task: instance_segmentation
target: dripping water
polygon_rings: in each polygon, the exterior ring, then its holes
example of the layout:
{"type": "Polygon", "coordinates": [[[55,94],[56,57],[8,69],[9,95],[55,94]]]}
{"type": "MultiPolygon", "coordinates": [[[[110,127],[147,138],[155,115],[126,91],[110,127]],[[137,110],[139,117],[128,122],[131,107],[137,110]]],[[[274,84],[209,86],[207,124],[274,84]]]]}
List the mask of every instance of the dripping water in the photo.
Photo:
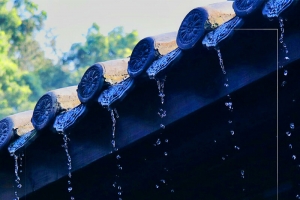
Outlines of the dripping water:
{"type": "MultiPolygon", "coordinates": [[[[69,193],[71,193],[73,189],[71,182],[71,176],[72,178],[71,169],[72,171],[71,157],[69,153],[68,146],[68,142],[70,142],[70,138],[68,138],[67,134],[64,132],[60,132],[59,135],[60,133],[63,137],[64,144],[62,146],[64,149],[66,153],[67,158],[68,174],[68,185],[67,189],[69,193]]],[[[71,195],[70,199],[72,200],[76,199],[71,195]]]]}
{"type": "MultiPolygon", "coordinates": [[[[228,122],[229,130],[230,130],[229,133],[231,137],[234,137],[235,135],[235,130],[234,132],[233,125],[234,125],[232,117],[233,113],[233,102],[230,94],[228,93],[226,96],[225,105],[229,112],[229,118],[227,122],[228,122]]],[[[219,64],[223,73],[225,77],[225,81],[223,84],[224,87],[228,90],[230,86],[229,82],[225,68],[222,56],[221,51],[219,47],[214,48],[217,52],[218,58],[219,60],[219,64]]],[[[239,146],[235,145],[233,146],[234,150],[238,151],[242,148],[239,146]]],[[[244,179],[244,175],[245,171],[243,170],[241,170],[241,178],[244,179]]],[[[228,156],[228,155],[220,157],[224,162],[228,156]]],[[[241,191],[245,191],[244,187],[241,191]]],[[[216,143],[216,140],[214,140],[214,143],[216,143]]]]}
{"type": "MultiPolygon", "coordinates": [[[[167,111],[162,107],[164,107],[165,99],[164,88],[166,79],[166,75],[164,78],[160,79],[155,79],[157,83],[158,93],[159,98],[160,96],[161,109],[160,107],[157,113],[160,119],[160,124],[159,126],[161,130],[162,140],[161,138],[157,138],[157,139],[153,145],[156,147],[160,145],[162,145],[163,151],[162,149],[162,154],[165,158],[166,157],[168,156],[168,152],[166,146],[169,142],[169,139],[163,135],[165,127],[164,123],[164,119],[167,115],[167,111]]],[[[168,179],[168,181],[166,177],[161,179],[160,180],[155,186],[156,189],[162,188],[164,186],[166,187],[171,180],[172,179],[168,179]]],[[[168,171],[167,167],[164,167],[164,172],[167,173],[163,176],[167,176],[168,171]]],[[[174,189],[173,188],[170,191],[172,192],[170,193],[174,193],[174,189]]]]}
{"type": "MultiPolygon", "coordinates": [[[[114,109],[110,110],[110,111],[112,123],[112,138],[111,143],[113,151],[117,152],[118,150],[116,143],[116,137],[115,133],[116,125],[116,118],[119,118],[119,113],[118,115],[117,109],[114,109]]],[[[115,176],[117,178],[121,177],[119,171],[123,170],[123,168],[120,163],[121,156],[118,153],[116,156],[116,160],[117,172],[115,176]]],[[[118,183],[116,179],[112,185],[112,186],[117,189],[117,193],[118,197],[119,200],[123,200],[122,199],[121,197],[123,192],[122,190],[122,186],[119,184],[118,183]]]]}
{"type": "MultiPolygon", "coordinates": [[[[15,183],[16,187],[14,191],[15,198],[13,199],[15,200],[19,200],[18,192],[17,190],[22,188],[22,184],[20,182],[21,178],[20,180],[19,172],[19,170],[21,174],[22,171],[18,169],[22,167],[22,157],[19,155],[14,154],[16,153],[12,153],[11,156],[13,156],[14,160],[14,165],[15,163],[14,167],[15,179],[15,183]],[[18,159],[20,159],[20,164],[18,164],[18,159]]],[[[24,156],[24,154],[21,155],[24,156]]]]}
{"type": "MultiPolygon", "coordinates": [[[[284,31],[285,33],[284,25],[284,21],[282,17],[280,17],[278,18],[279,22],[280,34],[279,42],[282,47],[282,50],[284,54],[284,61],[288,61],[290,58],[288,56],[289,51],[288,50],[286,43],[284,41],[284,31]]],[[[288,70],[286,67],[283,71],[284,79],[288,76],[288,70]]],[[[283,80],[281,84],[281,87],[284,87],[286,84],[286,80],[283,80]]],[[[284,68],[283,66],[279,66],[279,68],[284,68]]]]}

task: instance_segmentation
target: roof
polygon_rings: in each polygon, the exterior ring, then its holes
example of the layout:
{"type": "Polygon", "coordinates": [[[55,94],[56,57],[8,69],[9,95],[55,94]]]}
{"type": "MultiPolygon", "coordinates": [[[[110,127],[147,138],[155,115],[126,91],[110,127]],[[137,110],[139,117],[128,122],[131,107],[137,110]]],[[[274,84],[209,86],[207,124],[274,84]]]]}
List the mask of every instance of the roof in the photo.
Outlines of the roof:
{"type": "MultiPolygon", "coordinates": [[[[0,121],[0,138],[1,160],[7,161],[0,168],[0,199],[13,198],[13,163],[7,152],[8,143],[19,153],[26,148],[26,176],[22,177],[26,184],[18,195],[30,198],[38,197],[44,199],[51,198],[43,195],[46,191],[55,191],[55,186],[62,187],[68,173],[65,164],[65,156],[59,147],[62,139],[53,133],[63,132],[70,133],[71,142],[69,148],[71,157],[77,196],[83,199],[97,191],[102,191],[97,196],[107,200],[113,190],[106,183],[111,181],[113,175],[112,164],[117,153],[128,159],[128,169],[123,174],[124,185],[129,199],[139,199],[143,193],[155,200],[155,191],[149,188],[160,175],[153,170],[159,163],[167,166],[169,161],[173,167],[172,176],[177,178],[178,182],[173,183],[178,192],[176,198],[183,199],[184,195],[193,198],[197,197],[197,187],[192,186],[203,176],[208,186],[197,186],[203,191],[219,188],[224,181],[235,189],[226,191],[222,189],[218,195],[213,192],[202,194],[204,199],[223,198],[230,195],[231,199],[250,198],[255,199],[273,197],[277,194],[271,190],[277,187],[273,177],[276,172],[276,147],[275,139],[277,126],[276,121],[277,101],[286,101],[287,97],[298,99],[296,78],[299,73],[296,69],[300,58],[300,28],[296,13],[299,9],[299,2],[290,0],[282,1],[271,0],[267,2],[252,0],[219,3],[191,10],[183,20],[177,32],[144,38],[135,47],[130,58],[96,63],[88,69],[77,86],[51,91],[42,96],[31,113],[24,118],[22,113],[7,117],[0,121]],[[247,150],[233,153],[227,143],[236,143],[219,132],[228,129],[227,110],[221,110],[229,93],[234,100],[236,132],[244,133],[236,139],[247,150]],[[162,119],[156,114],[161,106],[167,111],[167,117],[163,119],[164,134],[171,142],[168,151],[173,157],[167,161],[151,154],[154,142],[160,137],[162,119]],[[254,177],[247,179],[248,188],[253,190],[246,193],[236,192],[237,185],[228,181],[234,172],[229,167],[239,170],[240,166],[247,168],[246,172],[254,177]],[[278,74],[287,69],[295,74],[288,75],[296,86],[282,91],[283,96],[278,96],[278,74]],[[98,169],[97,174],[91,181],[103,187],[96,187],[92,184],[86,183],[91,190],[90,194],[84,194],[79,183],[86,173],[90,175],[98,169]],[[111,142],[112,127],[111,114],[116,107],[120,116],[116,121],[115,131],[117,147],[121,150],[112,153],[111,142]],[[284,31],[283,42],[289,50],[288,54],[280,50],[282,43],[277,42],[281,35],[280,18],[289,18],[284,23],[284,31]],[[216,157],[227,159],[224,151],[234,156],[228,165],[212,159],[216,157]],[[255,174],[255,162],[260,163],[264,176],[255,174]],[[221,179],[213,182],[206,173],[212,170],[209,166],[216,168],[212,179],[221,179]],[[25,130],[22,125],[32,122],[31,128],[25,130]],[[215,141],[221,141],[220,147],[212,148],[215,141]],[[226,77],[221,73],[220,64],[225,67],[226,77]],[[164,90],[158,93],[157,84],[164,90]],[[16,126],[21,134],[15,135],[16,126]],[[167,75],[164,87],[161,83],[167,75]],[[183,173],[186,178],[175,175],[183,173]],[[247,163],[248,167],[236,163],[247,163]],[[248,160],[242,157],[247,156],[252,158],[248,160]],[[144,182],[141,186],[134,184],[144,182]],[[222,175],[222,167],[226,173],[222,175]],[[228,82],[230,87],[224,87],[228,82]],[[269,159],[266,154],[272,154],[269,159]],[[163,96],[164,103],[160,104],[163,96]],[[97,180],[104,176],[104,180],[97,180]],[[135,194],[139,190],[143,192],[135,194]]],[[[279,184],[283,187],[292,188],[288,172],[292,166],[279,166],[283,177],[279,184]]],[[[279,116],[284,116],[299,106],[285,105],[279,116]]],[[[246,184],[237,178],[231,178],[241,184],[246,184]]],[[[167,194],[158,193],[164,197],[168,198],[167,194]]],[[[300,120],[297,116],[294,124],[300,120]]],[[[282,154],[288,154],[283,149],[282,154]]]]}

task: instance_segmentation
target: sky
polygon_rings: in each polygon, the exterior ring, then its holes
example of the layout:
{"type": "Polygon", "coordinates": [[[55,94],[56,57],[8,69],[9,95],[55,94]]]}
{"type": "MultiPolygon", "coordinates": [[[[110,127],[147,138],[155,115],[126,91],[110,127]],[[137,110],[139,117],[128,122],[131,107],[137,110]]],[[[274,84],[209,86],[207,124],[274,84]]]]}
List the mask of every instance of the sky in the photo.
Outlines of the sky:
{"type": "MultiPolygon", "coordinates": [[[[85,34],[94,21],[100,26],[100,32],[105,35],[114,28],[118,26],[123,26],[126,32],[130,32],[137,29],[140,39],[150,36],[168,32],[177,31],[181,23],[181,22],[188,12],[194,8],[226,0],[33,0],[34,3],[38,4],[40,10],[45,10],[47,13],[47,19],[45,22],[45,29],[52,29],[53,34],[57,36],[56,41],[56,45],[59,53],[68,51],[73,43],[81,42],[85,42],[85,34]]],[[[41,32],[35,36],[45,50],[48,57],[52,59],[51,51],[44,46],[45,40],[45,32],[41,32]]]]}

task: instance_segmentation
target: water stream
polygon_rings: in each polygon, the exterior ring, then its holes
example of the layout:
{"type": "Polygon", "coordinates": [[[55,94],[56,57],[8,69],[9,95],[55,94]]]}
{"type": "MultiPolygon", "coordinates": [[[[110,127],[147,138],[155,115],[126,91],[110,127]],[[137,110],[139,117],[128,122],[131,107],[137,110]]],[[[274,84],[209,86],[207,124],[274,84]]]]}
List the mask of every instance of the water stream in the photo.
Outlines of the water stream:
{"type": "Polygon", "coordinates": [[[17,190],[22,188],[22,184],[20,183],[21,179],[20,180],[19,171],[21,174],[22,170],[21,171],[22,163],[22,158],[23,156],[24,158],[24,154],[22,154],[22,157],[19,154],[17,155],[14,153],[10,155],[14,157],[14,163],[15,163],[14,167],[15,179],[15,183],[16,187],[14,186],[15,188],[14,193],[15,197],[14,200],[19,200],[18,192],[19,191],[17,190]],[[18,164],[18,159],[20,160],[20,164],[18,164]]]}
{"type": "MultiPolygon", "coordinates": [[[[236,133],[235,133],[234,129],[233,114],[233,102],[230,94],[228,93],[226,96],[225,105],[228,109],[229,112],[228,117],[229,117],[227,123],[228,121],[229,131],[230,129],[229,133],[231,137],[234,137],[236,133]]],[[[220,66],[223,74],[224,74],[225,78],[224,86],[228,91],[230,86],[229,82],[223,61],[221,51],[218,47],[214,49],[218,52],[217,53],[218,57],[220,66]]],[[[243,180],[245,177],[245,170],[243,169],[240,170],[240,175],[243,180]]],[[[234,150],[238,151],[242,148],[240,146],[236,145],[233,146],[234,150]]],[[[228,154],[227,154],[221,158],[224,162],[228,156],[228,154]]],[[[245,189],[243,185],[242,187],[242,191],[245,191],[245,189]]],[[[214,140],[214,143],[216,143],[216,140],[214,140]]]]}
{"type": "MultiPolygon", "coordinates": [[[[112,150],[116,152],[118,151],[115,138],[116,138],[115,132],[116,128],[116,118],[120,118],[119,117],[118,113],[116,109],[111,109],[110,111],[112,123],[112,141],[111,139],[112,150]]],[[[116,156],[116,160],[117,172],[115,178],[118,179],[120,178],[120,173],[119,171],[123,170],[123,167],[121,165],[120,161],[121,157],[120,154],[117,154],[116,156]]],[[[118,181],[119,180],[115,180],[112,186],[117,189],[118,200],[122,200],[122,196],[123,190],[122,192],[122,187],[118,181]]]]}
{"type": "Polygon", "coordinates": [[[59,132],[63,137],[64,144],[62,146],[64,149],[66,153],[67,158],[68,174],[68,185],[67,189],[68,191],[71,195],[70,194],[70,199],[72,200],[76,199],[72,196],[72,191],[73,189],[71,181],[72,174],[71,173],[72,168],[71,161],[71,157],[69,153],[68,146],[68,142],[70,142],[70,138],[68,138],[67,134],[64,132],[59,132]]]}
{"type": "MultiPolygon", "coordinates": [[[[163,135],[165,127],[164,123],[164,119],[167,115],[167,111],[164,108],[165,99],[164,88],[166,79],[166,75],[164,78],[159,79],[155,79],[157,83],[158,93],[158,95],[160,98],[161,107],[159,109],[157,113],[160,119],[160,124],[159,126],[161,130],[160,135],[159,139],[158,137],[157,139],[153,145],[154,146],[156,147],[160,145],[164,145],[162,147],[162,152],[161,152],[163,156],[167,157],[168,155],[167,145],[169,144],[169,139],[163,135]]],[[[168,176],[168,171],[169,171],[167,166],[165,166],[164,169],[165,175],[163,175],[164,177],[159,180],[158,183],[155,184],[155,188],[158,189],[162,188],[163,187],[170,187],[171,178],[167,178],[168,176]]],[[[172,189],[171,187],[170,192],[173,193],[175,192],[173,188],[172,189]]]]}

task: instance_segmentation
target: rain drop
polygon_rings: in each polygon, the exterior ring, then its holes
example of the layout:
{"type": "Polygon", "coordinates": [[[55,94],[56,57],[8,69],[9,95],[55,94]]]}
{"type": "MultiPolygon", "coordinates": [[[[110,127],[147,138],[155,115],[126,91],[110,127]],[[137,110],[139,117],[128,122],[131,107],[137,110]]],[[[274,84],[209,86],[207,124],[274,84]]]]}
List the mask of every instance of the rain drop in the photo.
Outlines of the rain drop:
{"type": "Polygon", "coordinates": [[[291,59],[290,58],[286,56],[284,59],[287,60],[291,59]]]}
{"type": "Polygon", "coordinates": [[[71,196],[71,200],[74,200],[76,198],[72,197],[71,196]]]}
{"type": "Polygon", "coordinates": [[[159,188],[158,184],[157,186],[156,184],[156,188],[159,188]]]}
{"type": "Polygon", "coordinates": [[[165,183],[165,180],[163,179],[159,181],[163,182],[161,183],[165,183]]]}
{"type": "Polygon", "coordinates": [[[235,149],[239,150],[241,149],[237,146],[234,146],[235,149]]]}
{"type": "Polygon", "coordinates": [[[231,124],[232,122],[232,120],[229,120],[228,123],[231,124]]]}
{"type": "Polygon", "coordinates": [[[118,186],[118,190],[121,190],[121,186],[118,186]]]}
{"type": "Polygon", "coordinates": [[[292,144],[289,144],[289,148],[292,149],[292,144]]]}
{"type": "Polygon", "coordinates": [[[22,188],[22,185],[20,184],[17,185],[18,188],[22,188]]]}
{"type": "Polygon", "coordinates": [[[287,76],[288,74],[288,70],[284,70],[284,76],[287,76]]]}
{"type": "Polygon", "coordinates": [[[225,84],[224,82],[224,86],[227,87],[230,85],[226,83],[225,84]]]}
{"type": "Polygon", "coordinates": [[[122,157],[119,155],[117,155],[116,158],[118,160],[122,157]]]}
{"type": "Polygon", "coordinates": [[[287,136],[291,136],[291,132],[287,131],[286,134],[287,136]]]}
{"type": "Polygon", "coordinates": [[[160,123],[160,127],[163,129],[165,129],[165,125],[161,124],[160,123]]]}
{"type": "Polygon", "coordinates": [[[116,187],[116,182],[114,182],[112,186],[115,187],[116,187]]]}
{"type": "Polygon", "coordinates": [[[72,191],[72,187],[68,187],[68,191],[71,192],[72,191]]]}
{"type": "Polygon", "coordinates": [[[171,189],[171,193],[174,193],[174,189],[171,189]]]}
{"type": "Polygon", "coordinates": [[[222,157],[222,160],[225,160],[225,157],[222,157]]]}
{"type": "Polygon", "coordinates": [[[158,138],[156,142],[156,145],[160,145],[161,143],[160,139],[158,138]]]}
{"type": "Polygon", "coordinates": [[[71,184],[71,181],[69,179],[68,184],[71,184]]]}
{"type": "Polygon", "coordinates": [[[293,155],[292,158],[294,160],[296,160],[296,155],[293,155]]]}
{"type": "Polygon", "coordinates": [[[284,87],[286,83],[286,81],[284,81],[281,83],[281,87],[284,87]]]}
{"type": "Polygon", "coordinates": [[[230,131],[231,135],[234,135],[234,131],[232,130],[230,131]]]}
{"type": "Polygon", "coordinates": [[[295,128],[294,123],[290,123],[290,129],[294,129],[295,128]]]}
{"type": "Polygon", "coordinates": [[[169,154],[166,152],[164,152],[164,155],[167,156],[169,154]]]}
{"type": "Polygon", "coordinates": [[[118,195],[122,195],[122,191],[121,193],[119,190],[118,195]]]}
{"type": "Polygon", "coordinates": [[[165,142],[168,143],[168,139],[165,139],[165,142]]]}

